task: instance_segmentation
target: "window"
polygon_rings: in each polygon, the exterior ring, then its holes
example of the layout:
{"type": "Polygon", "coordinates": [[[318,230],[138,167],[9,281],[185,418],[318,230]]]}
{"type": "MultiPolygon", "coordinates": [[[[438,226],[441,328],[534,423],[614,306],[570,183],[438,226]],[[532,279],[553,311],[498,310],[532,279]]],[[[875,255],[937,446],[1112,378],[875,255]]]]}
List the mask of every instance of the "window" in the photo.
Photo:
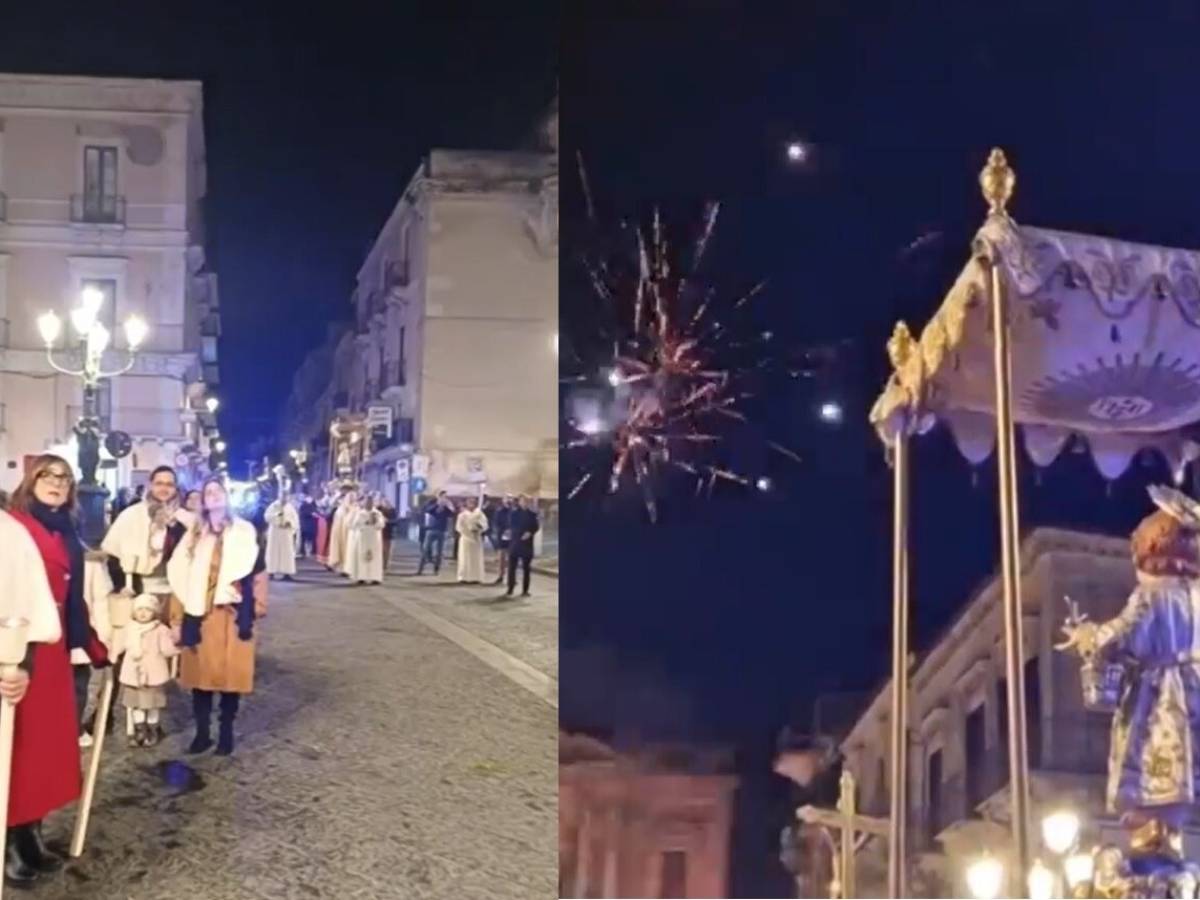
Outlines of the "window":
{"type": "Polygon", "coordinates": [[[974,812],[977,806],[985,800],[988,787],[987,769],[985,757],[986,751],[985,705],[981,703],[967,715],[965,726],[966,782],[967,800],[970,812],[974,812]]]}
{"type": "Polygon", "coordinates": [[[406,341],[406,327],[402,326],[399,330],[398,365],[398,375],[396,383],[401,386],[406,385],[406,357],[405,353],[406,341]]]}
{"type": "Polygon", "coordinates": [[[941,830],[943,814],[943,794],[942,749],[940,748],[929,754],[927,764],[928,808],[929,837],[931,842],[941,830]]]}
{"type": "Polygon", "coordinates": [[[118,211],[118,189],[117,182],[118,148],[111,146],[86,146],[84,153],[84,187],[82,216],[84,221],[97,222],[115,222],[119,220],[118,211]]]}
{"type": "Polygon", "coordinates": [[[661,854],[661,888],[659,894],[659,898],[682,898],[687,897],[687,854],[683,851],[666,851],[661,854]]]}
{"type": "Polygon", "coordinates": [[[84,290],[92,289],[99,291],[104,297],[97,320],[102,323],[112,332],[116,321],[117,283],[116,279],[101,279],[85,278],[80,283],[81,295],[84,290]]]}

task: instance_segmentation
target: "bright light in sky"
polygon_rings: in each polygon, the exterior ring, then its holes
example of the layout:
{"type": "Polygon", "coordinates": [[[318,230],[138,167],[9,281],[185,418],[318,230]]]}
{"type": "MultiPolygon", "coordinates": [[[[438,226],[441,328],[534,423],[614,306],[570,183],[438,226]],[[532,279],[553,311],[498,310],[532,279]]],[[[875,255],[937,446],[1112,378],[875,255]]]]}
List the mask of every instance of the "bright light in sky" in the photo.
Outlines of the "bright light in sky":
{"type": "Polygon", "coordinates": [[[843,418],[843,409],[839,403],[832,401],[827,401],[821,405],[819,414],[822,420],[831,424],[837,424],[841,422],[843,418]]]}
{"type": "Polygon", "coordinates": [[[802,162],[807,158],[807,151],[804,145],[796,140],[788,144],[787,149],[787,156],[790,161],[795,163],[802,162]]]}
{"type": "Polygon", "coordinates": [[[766,477],[761,477],[757,480],[756,485],[757,489],[762,492],[768,492],[772,487],[772,483],[770,479],[766,477]]]}
{"type": "Polygon", "coordinates": [[[589,418],[580,422],[578,427],[582,433],[590,435],[595,435],[604,431],[603,423],[597,418],[589,418]]]}

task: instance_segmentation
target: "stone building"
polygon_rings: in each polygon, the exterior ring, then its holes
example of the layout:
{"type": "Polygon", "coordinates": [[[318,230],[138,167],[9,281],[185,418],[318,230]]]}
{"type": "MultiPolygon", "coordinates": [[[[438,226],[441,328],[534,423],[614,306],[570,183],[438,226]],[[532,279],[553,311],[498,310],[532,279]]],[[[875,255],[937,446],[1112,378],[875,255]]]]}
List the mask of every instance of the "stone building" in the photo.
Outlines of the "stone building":
{"type": "Polygon", "coordinates": [[[320,348],[304,366],[329,372],[324,391],[312,398],[313,378],[298,376],[284,416],[283,433],[310,442],[310,458],[327,466],[340,456],[332,426],[340,425],[345,436],[366,417],[378,423],[352,454],[359,478],[392,498],[403,516],[417,495],[444,489],[456,494],[527,492],[549,504],[557,499],[558,164],[555,125],[543,124],[537,149],[511,152],[435,150],[422,162],[379,234],[359,270],[352,298],[355,324],[331,345],[320,348]]]}
{"type": "Polygon", "coordinates": [[[217,340],[220,328],[216,277],[206,264],[203,202],[207,191],[201,89],[199,82],[0,74],[0,487],[12,488],[28,457],[51,449],[75,460],[72,428],[82,409],[81,381],[55,372],[48,363],[35,320],[49,309],[63,316],[78,304],[83,288],[94,287],[106,296],[100,317],[114,334],[104,367],[116,368],[126,360],[121,322],[133,312],[142,316],[151,329],[131,371],[102,385],[99,402],[103,428],[127,432],[133,438],[132,454],[100,470],[109,487],[141,481],[158,464],[194,463],[205,455],[213,421],[202,405],[207,389],[217,387],[217,340]]]}
{"type": "MultiPolygon", "coordinates": [[[[911,675],[909,771],[911,877],[927,886],[919,896],[966,896],[962,876],[967,859],[985,847],[1001,851],[1010,839],[1007,715],[1002,613],[1002,587],[998,577],[990,580],[917,664],[911,675]]],[[[1104,812],[1104,788],[1111,716],[1083,709],[1078,660],[1054,649],[1067,611],[1064,596],[1074,599],[1092,620],[1103,621],[1119,612],[1135,584],[1128,539],[1053,529],[1038,529],[1025,540],[1020,557],[1024,612],[1025,682],[1032,813],[1035,823],[1049,810],[1065,803],[1082,814],[1091,840],[1116,834],[1116,823],[1104,812]]],[[[890,686],[883,687],[842,742],[842,753],[860,785],[859,807],[871,815],[889,815],[890,686]]],[[[882,855],[887,851],[878,840],[870,844],[862,867],[883,877],[882,855]]],[[[872,887],[860,874],[862,896],[884,896],[882,881],[872,887]]]]}
{"type": "Polygon", "coordinates": [[[631,754],[620,754],[597,740],[581,735],[560,734],[559,817],[560,896],[566,898],[711,898],[727,896],[733,801],[738,781],[721,756],[689,749],[662,748],[631,754]]]}

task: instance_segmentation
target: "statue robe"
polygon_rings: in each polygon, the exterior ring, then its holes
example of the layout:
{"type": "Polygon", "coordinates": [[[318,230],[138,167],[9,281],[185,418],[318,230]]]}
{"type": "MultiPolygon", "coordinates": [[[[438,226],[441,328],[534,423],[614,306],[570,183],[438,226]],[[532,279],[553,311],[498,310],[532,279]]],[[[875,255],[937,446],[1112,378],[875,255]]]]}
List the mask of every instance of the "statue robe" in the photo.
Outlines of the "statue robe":
{"type": "Polygon", "coordinates": [[[1138,583],[1121,614],[1098,628],[1098,655],[1101,660],[1124,664],[1125,672],[1121,700],[1113,719],[1110,749],[1107,797],[1109,810],[1115,812],[1197,802],[1200,783],[1200,579],[1152,576],[1138,572],[1138,583]]]}

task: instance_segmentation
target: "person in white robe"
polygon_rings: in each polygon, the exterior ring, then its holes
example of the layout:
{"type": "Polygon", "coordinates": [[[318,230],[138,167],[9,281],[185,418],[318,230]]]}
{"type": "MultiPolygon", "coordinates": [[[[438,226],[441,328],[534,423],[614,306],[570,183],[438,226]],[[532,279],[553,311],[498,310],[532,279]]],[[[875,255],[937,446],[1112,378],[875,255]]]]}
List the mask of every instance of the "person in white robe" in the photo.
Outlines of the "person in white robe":
{"type": "Polygon", "coordinates": [[[484,580],[484,555],[483,536],[489,527],[487,517],[479,506],[478,498],[467,498],[466,506],[458,515],[456,521],[456,532],[459,536],[459,543],[457,559],[457,579],[459,583],[479,584],[484,580]]]}
{"type": "Polygon", "coordinates": [[[382,531],[385,525],[385,517],[375,506],[374,497],[368,497],[361,508],[354,515],[351,531],[352,535],[347,545],[353,549],[347,573],[351,580],[359,584],[382,584],[384,569],[382,531]]]}
{"type": "Polygon", "coordinates": [[[356,517],[362,506],[361,501],[357,494],[351,494],[341,524],[344,535],[344,547],[341,571],[344,576],[351,577],[351,570],[355,564],[359,534],[358,530],[354,527],[356,517]]]}
{"type": "Polygon", "coordinates": [[[348,492],[337,501],[330,526],[329,545],[327,563],[327,568],[333,572],[339,572],[343,570],[346,557],[346,545],[348,525],[347,513],[354,496],[348,492]]]}
{"type": "MultiPolygon", "coordinates": [[[[122,651],[115,640],[122,629],[114,627],[111,615],[111,603],[118,596],[107,568],[107,555],[100,551],[89,551],[85,557],[85,575],[84,598],[92,628],[105,646],[110,659],[116,659],[122,651]]],[[[81,747],[92,747],[92,728],[94,724],[95,710],[90,724],[85,724],[84,715],[90,692],[90,683],[93,670],[90,659],[82,648],[74,648],[70,654],[74,677],[77,715],[80,723],[79,743],[81,747]]],[[[112,717],[111,708],[109,719],[111,725],[112,717]]]]}
{"type": "Polygon", "coordinates": [[[273,579],[277,576],[282,576],[284,580],[292,580],[296,572],[296,542],[300,526],[298,511],[290,497],[285,495],[271,503],[267,508],[265,516],[268,528],[266,552],[266,566],[269,577],[273,579]]]}

